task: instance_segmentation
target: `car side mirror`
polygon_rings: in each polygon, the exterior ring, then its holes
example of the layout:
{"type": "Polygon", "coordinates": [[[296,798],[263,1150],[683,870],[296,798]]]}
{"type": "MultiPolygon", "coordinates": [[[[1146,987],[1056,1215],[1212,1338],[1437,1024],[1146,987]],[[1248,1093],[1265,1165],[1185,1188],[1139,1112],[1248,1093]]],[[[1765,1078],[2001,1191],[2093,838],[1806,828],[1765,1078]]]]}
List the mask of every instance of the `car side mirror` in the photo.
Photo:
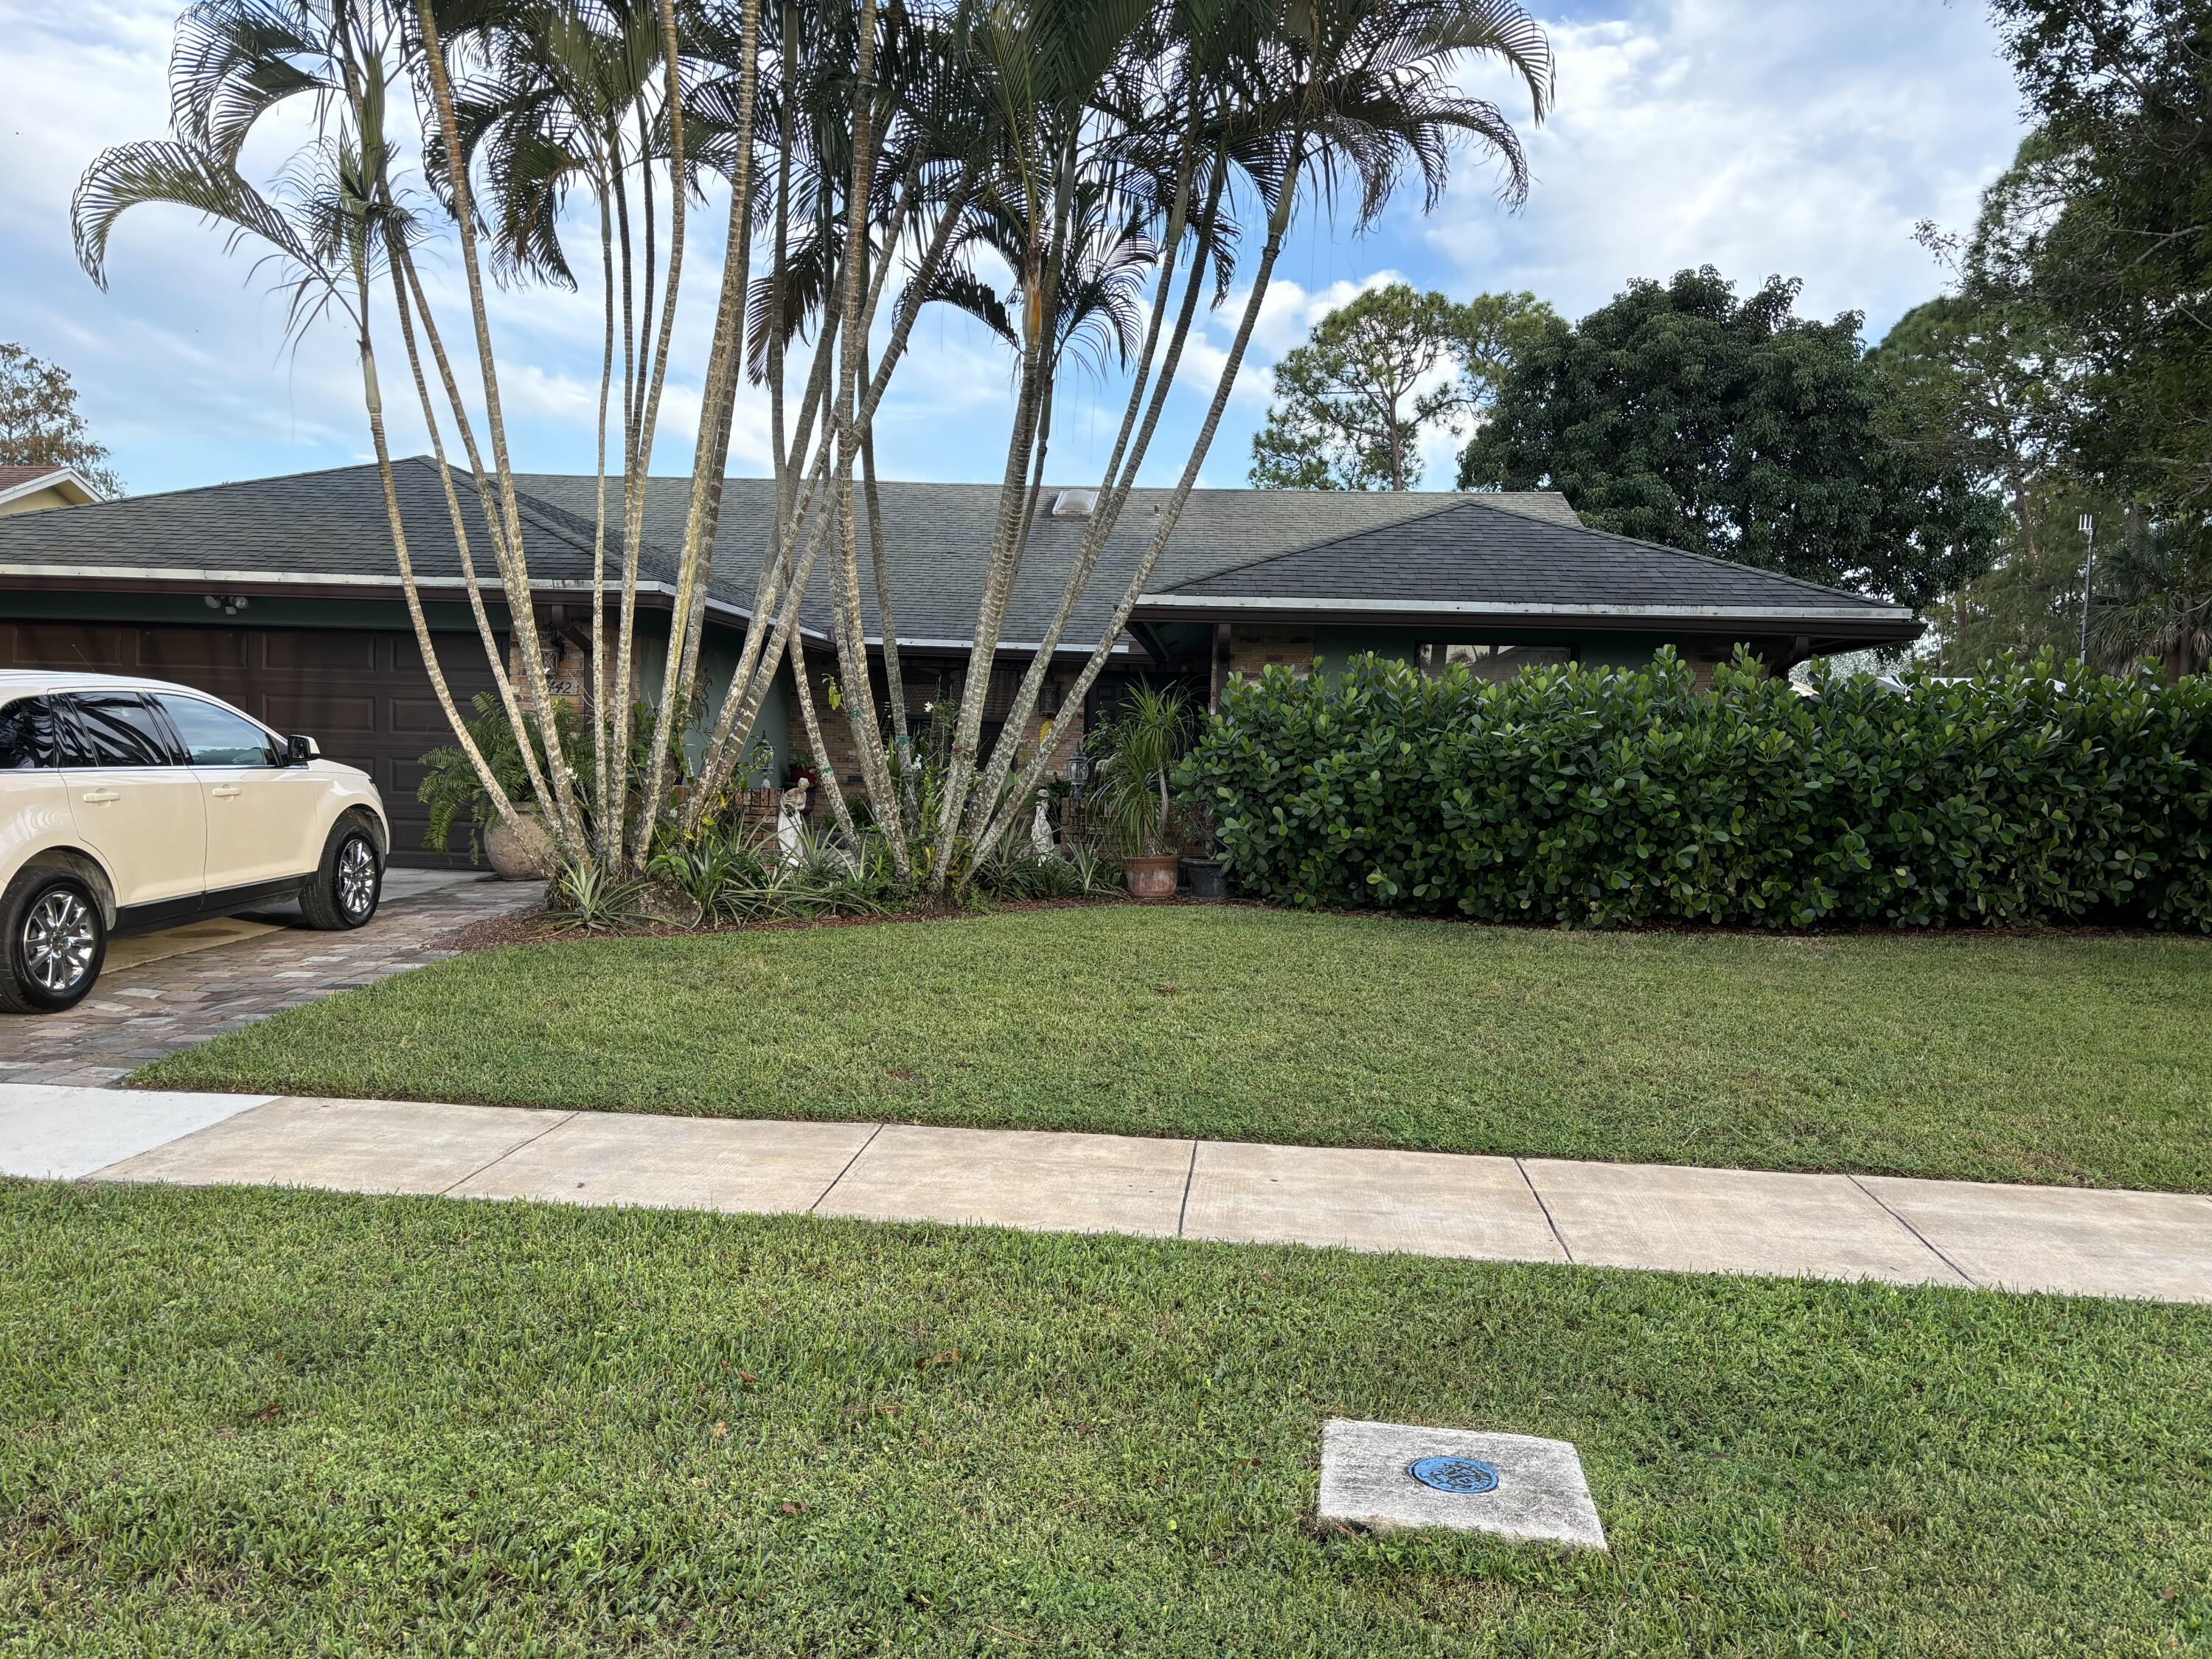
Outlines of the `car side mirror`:
{"type": "Polygon", "coordinates": [[[290,765],[303,765],[319,757],[320,751],[316,741],[311,737],[301,735],[293,735],[287,739],[286,764],[290,765]]]}

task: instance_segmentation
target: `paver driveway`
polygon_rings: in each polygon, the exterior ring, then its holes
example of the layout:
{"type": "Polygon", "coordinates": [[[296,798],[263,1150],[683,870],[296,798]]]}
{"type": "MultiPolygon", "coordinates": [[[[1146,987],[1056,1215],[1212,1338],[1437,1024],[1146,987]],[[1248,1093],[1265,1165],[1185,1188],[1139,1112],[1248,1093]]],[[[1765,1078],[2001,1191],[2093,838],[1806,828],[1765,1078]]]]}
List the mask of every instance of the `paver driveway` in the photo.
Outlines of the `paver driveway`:
{"type": "Polygon", "coordinates": [[[294,909],[257,914],[240,923],[201,924],[116,945],[117,959],[86,1001],[66,1014],[32,1018],[0,1015],[0,1083],[107,1085],[150,1061],[280,1011],[453,954],[452,939],[472,922],[528,908],[543,896],[538,884],[503,883],[469,873],[392,871],[378,915],[368,927],[352,933],[321,933],[307,928],[294,909]]]}

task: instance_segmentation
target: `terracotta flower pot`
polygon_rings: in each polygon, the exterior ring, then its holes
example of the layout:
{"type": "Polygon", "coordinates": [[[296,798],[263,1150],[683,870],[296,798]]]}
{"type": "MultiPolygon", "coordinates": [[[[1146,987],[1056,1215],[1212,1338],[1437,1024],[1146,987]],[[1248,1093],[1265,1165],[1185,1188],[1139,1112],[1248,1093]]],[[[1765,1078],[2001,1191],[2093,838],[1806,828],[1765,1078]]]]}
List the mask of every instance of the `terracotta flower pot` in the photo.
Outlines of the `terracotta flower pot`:
{"type": "Polygon", "coordinates": [[[552,877],[556,862],[553,846],[546,831],[534,818],[526,816],[488,825],[482,837],[485,856],[495,876],[508,881],[543,881],[552,877]]]}
{"type": "Polygon", "coordinates": [[[1177,854],[1155,857],[1133,858],[1124,860],[1125,882],[1130,893],[1139,899],[1156,900],[1172,899],[1176,892],[1180,861],[1177,854]]]}

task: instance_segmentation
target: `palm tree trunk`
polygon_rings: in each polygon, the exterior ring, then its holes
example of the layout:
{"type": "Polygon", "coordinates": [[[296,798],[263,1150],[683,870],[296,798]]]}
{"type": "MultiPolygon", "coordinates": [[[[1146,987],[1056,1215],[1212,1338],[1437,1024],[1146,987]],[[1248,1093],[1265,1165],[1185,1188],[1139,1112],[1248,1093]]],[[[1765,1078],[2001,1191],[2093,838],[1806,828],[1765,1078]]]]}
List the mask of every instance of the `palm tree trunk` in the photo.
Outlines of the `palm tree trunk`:
{"type": "MultiPolygon", "coordinates": [[[[494,680],[496,693],[514,732],[526,737],[527,728],[489,617],[471,550],[465,517],[454,484],[432,394],[422,367],[411,314],[420,303],[410,300],[407,284],[413,272],[401,255],[388,259],[394,292],[395,312],[449,512],[465,592],[494,680]]],[[[533,796],[546,799],[549,787],[533,745],[525,740],[518,745],[533,796]]],[[[458,385],[441,355],[441,372],[450,400],[458,400],[458,385]]],[[[382,424],[380,401],[375,421],[382,424]]]]}
{"type": "MultiPolygon", "coordinates": [[[[1294,197],[1304,134],[1293,136],[1291,160],[1268,221],[1267,234],[1256,276],[1203,423],[1171,496],[1160,513],[1160,522],[1067,699],[1079,706],[1103,670],[1172,535],[1217,431],[1281,250],[1294,197]]],[[[1049,756],[1042,750],[1028,764],[1016,788],[1006,795],[975,847],[977,858],[987,856],[1007,834],[1018,814],[1013,807],[1033,793],[1049,756]]]]}
{"type": "Polygon", "coordinates": [[[580,848],[585,841],[574,797],[573,781],[561,744],[557,715],[544,660],[527,572],[520,520],[484,295],[474,211],[455,113],[453,91],[431,0],[416,0],[416,14],[423,47],[422,58],[446,149],[447,177],[466,282],[503,522],[520,582],[508,589],[508,609],[536,717],[545,744],[553,786],[552,814],[558,836],[580,848]]]}

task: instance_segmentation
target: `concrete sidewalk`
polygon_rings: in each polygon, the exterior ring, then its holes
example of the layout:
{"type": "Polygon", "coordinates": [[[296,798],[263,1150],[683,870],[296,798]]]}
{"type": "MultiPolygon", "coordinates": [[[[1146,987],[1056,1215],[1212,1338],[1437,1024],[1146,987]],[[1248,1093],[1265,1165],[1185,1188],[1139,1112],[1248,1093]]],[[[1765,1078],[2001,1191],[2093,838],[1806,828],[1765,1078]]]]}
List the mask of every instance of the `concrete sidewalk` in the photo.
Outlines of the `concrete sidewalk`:
{"type": "Polygon", "coordinates": [[[1396,1251],[1443,1257],[1897,1282],[2212,1304],[2212,1197],[1947,1182],[893,1125],[741,1121],[512,1108],[0,1085],[0,1173],[42,1178],[302,1186],[348,1191],[928,1221],[1396,1251]]]}

